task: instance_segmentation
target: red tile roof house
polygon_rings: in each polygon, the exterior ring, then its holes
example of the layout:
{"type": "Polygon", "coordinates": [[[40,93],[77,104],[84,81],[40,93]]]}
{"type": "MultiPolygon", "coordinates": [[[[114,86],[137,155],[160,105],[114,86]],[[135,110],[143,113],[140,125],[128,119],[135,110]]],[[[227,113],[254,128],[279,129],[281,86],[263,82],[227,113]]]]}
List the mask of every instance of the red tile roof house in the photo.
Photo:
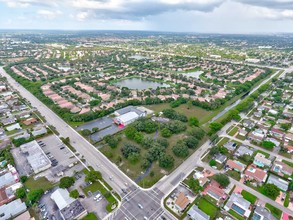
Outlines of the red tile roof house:
{"type": "Polygon", "coordinates": [[[227,166],[231,169],[235,170],[241,173],[245,170],[246,166],[247,165],[245,165],[240,162],[236,160],[230,160],[230,159],[226,162],[226,166],[227,166]]]}
{"type": "Polygon", "coordinates": [[[277,173],[278,175],[283,174],[291,176],[293,172],[293,168],[290,166],[280,161],[275,161],[273,165],[271,170],[277,173]]]}
{"type": "Polygon", "coordinates": [[[228,198],[228,196],[225,192],[220,186],[220,184],[215,181],[211,181],[211,183],[205,188],[203,193],[204,195],[208,195],[214,199],[215,199],[218,203],[221,199],[224,200],[228,198]]]}
{"type": "Polygon", "coordinates": [[[247,179],[252,180],[254,180],[258,182],[259,183],[264,183],[266,180],[267,176],[267,172],[263,170],[252,165],[249,165],[245,171],[244,173],[247,179]]]}
{"type": "Polygon", "coordinates": [[[23,124],[27,126],[32,124],[38,121],[37,120],[36,118],[30,118],[24,121],[22,121],[23,124]]]}

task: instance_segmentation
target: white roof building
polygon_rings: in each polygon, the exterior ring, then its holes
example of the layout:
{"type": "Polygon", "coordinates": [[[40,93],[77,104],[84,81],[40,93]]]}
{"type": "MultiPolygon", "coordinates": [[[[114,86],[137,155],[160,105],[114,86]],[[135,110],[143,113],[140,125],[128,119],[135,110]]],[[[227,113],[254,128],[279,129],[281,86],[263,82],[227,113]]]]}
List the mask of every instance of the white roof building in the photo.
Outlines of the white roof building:
{"type": "Polygon", "coordinates": [[[128,113],[121,115],[115,118],[115,122],[118,124],[124,125],[124,126],[133,122],[140,117],[139,116],[136,112],[128,112],[128,113]]]}
{"type": "Polygon", "coordinates": [[[13,217],[18,215],[25,211],[26,211],[27,207],[26,207],[25,203],[24,203],[19,199],[18,199],[6,204],[0,206],[0,220],[5,220],[13,218],[13,217]]]}
{"type": "Polygon", "coordinates": [[[52,193],[51,198],[55,202],[59,209],[60,210],[61,210],[69,205],[76,200],[69,196],[69,192],[65,189],[58,188],[55,192],[52,193]]]}
{"type": "Polygon", "coordinates": [[[35,140],[28,143],[21,145],[20,148],[23,153],[28,153],[27,159],[29,163],[34,171],[34,173],[38,173],[47,169],[51,167],[51,162],[47,156],[37,142],[35,140]]]}

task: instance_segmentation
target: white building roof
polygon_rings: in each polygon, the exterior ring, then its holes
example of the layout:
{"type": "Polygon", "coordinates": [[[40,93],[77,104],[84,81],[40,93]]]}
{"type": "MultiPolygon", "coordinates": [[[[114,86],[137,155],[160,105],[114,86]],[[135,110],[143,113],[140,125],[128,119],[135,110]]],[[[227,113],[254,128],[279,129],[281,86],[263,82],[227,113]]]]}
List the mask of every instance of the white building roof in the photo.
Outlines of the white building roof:
{"type": "Polygon", "coordinates": [[[51,198],[55,202],[59,209],[60,210],[61,210],[69,205],[76,200],[71,197],[70,198],[69,192],[65,189],[58,188],[55,192],[52,193],[51,198]]]}
{"type": "Polygon", "coordinates": [[[121,115],[115,118],[119,121],[119,122],[124,123],[138,118],[140,116],[135,112],[128,112],[128,113],[121,115]]]}

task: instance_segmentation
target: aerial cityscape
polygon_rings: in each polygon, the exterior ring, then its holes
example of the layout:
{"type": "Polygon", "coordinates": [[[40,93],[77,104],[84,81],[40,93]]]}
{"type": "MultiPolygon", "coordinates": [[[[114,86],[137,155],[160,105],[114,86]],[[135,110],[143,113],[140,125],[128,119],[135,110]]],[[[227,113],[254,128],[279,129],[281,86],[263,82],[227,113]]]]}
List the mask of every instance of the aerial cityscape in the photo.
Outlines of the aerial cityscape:
{"type": "Polygon", "coordinates": [[[14,219],[19,220],[74,220],[249,220],[293,220],[293,29],[293,3],[289,0],[193,0],[128,0],[66,0],[62,1],[18,0],[0,0],[0,220],[14,219]]]}

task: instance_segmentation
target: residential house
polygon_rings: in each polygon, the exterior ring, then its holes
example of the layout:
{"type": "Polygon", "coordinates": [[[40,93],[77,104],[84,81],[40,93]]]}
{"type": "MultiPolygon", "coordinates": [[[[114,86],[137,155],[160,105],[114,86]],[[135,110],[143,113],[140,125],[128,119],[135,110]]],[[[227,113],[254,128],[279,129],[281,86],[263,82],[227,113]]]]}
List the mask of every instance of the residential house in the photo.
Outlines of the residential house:
{"type": "Polygon", "coordinates": [[[203,187],[208,181],[209,183],[209,179],[206,177],[205,177],[203,173],[199,171],[195,171],[193,177],[193,178],[198,180],[200,185],[201,186],[203,187]]]}
{"type": "Polygon", "coordinates": [[[204,195],[208,195],[214,199],[218,202],[218,201],[227,199],[228,195],[225,193],[224,189],[222,189],[219,183],[215,181],[211,181],[211,184],[210,182],[206,188],[205,188],[203,193],[204,195]]]}
{"type": "Polygon", "coordinates": [[[241,194],[236,193],[232,193],[232,194],[229,199],[224,208],[227,211],[231,210],[230,209],[234,211],[241,216],[248,218],[250,216],[251,210],[250,212],[250,207],[251,203],[243,198],[241,194]]]}
{"type": "Polygon", "coordinates": [[[266,156],[260,153],[257,153],[254,159],[253,164],[254,164],[260,167],[268,166],[269,168],[271,165],[271,160],[270,160],[265,157],[266,156]]]}
{"type": "Polygon", "coordinates": [[[247,137],[245,136],[249,133],[245,130],[240,128],[238,131],[238,135],[242,136],[243,137],[247,137]]]}
{"type": "Polygon", "coordinates": [[[229,141],[227,142],[222,146],[231,152],[235,150],[237,146],[237,144],[235,142],[229,141]]]}
{"type": "Polygon", "coordinates": [[[232,169],[241,173],[245,170],[246,166],[246,165],[236,160],[230,160],[230,159],[226,162],[226,166],[230,168],[231,169],[232,169]]]}
{"type": "Polygon", "coordinates": [[[1,215],[0,216],[0,220],[12,219],[14,217],[26,211],[27,209],[26,205],[25,203],[20,200],[22,199],[17,199],[7,204],[0,206],[0,211],[1,215]]]}
{"type": "Polygon", "coordinates": [[[270,130],[270,134],[276,138],[279,139],[283,139],[283,138],[285,135],[285,133],[276,128],[273,128],[270,130]]]}
{"type": "Polygon", "coordinates": [[[187,198],[183,192],[180,192],[175,202],[175,208],[181,212],[183,212],[187,207],[190,203],[189,199],[187,198]]]}
{"type": "Polygon", "coordinates": [[[271,174],[268,179],[267,182],[267,184],[270,183],[275,185],[276,186],[281,190],[285,192],[286,191],[287,191],[289,184],[288,182],[272,174],[271,174]]]}
{"type": "Polygon", "coordinates": [[[7,131],[20,130],[21,128],[19,124],[20,123],[15,123],[17,124],[13,124],[6,127],[6,129],[7,131]]]}
{"type": "Polygon", "coordinates": [[[195,205],[193,205],[188,211],[187,213],[188,217],[192,220],[209,220],[210,218],[207,214],[202,211],[195,205]]]}
{"type": "Polygon", "coordinates": [[[215,158],[215,161],[221,164],[223,164],[227,159],[228,158],[224,155],[220,153],[218,153],[217,155],[216,153],[214,160],[215,158]]]}
{"type": "Polygon", "coordinates": [[[246,178],[250,180],[254,180],[258,182],[259,183],[264,183],[266,181],[267,177],[267,172],[259,168],[252,165],[249,165],[245,171],[244,173],[246,178]]]}
{"type": "Polygon", "coordinates": [[[233,154],[238,157],[240,156],[247,155],[252,156],[254,151],[255,150],[253,150],[248,147],[244,145],[242,145],[236,150],[237,151],[233,154]]]}
{"type": "Polygon", "coordinates": [[[277,173],[282,173],[286,175],[291,176],[293,172],[293,167],[290,166],[286,164],[281,161],[275,161],[272,167],[272,171],[273,171],[277,173]]]}
{"type": "Polygon", "coordinates": [[[254,211],[252,218],[254,220],[277,220],[271,213],[270,211],[269,211],[265,208],[261,206],[257,206],[254,211]]]}
{"type": "Polygon", "coordinates": [[[243,124],[244,127],[250,129],[252,129],[255,125],[255,124],[252,120],[246,119],[244,119],[242,124],[243,124]]]}
{"type": "Polygon", "coordinates": [[[24,121],[22,121],[23,124],[27,126],[28,126],[37,122],[37,119],[35,118],[30,118],[24,121]]]}

